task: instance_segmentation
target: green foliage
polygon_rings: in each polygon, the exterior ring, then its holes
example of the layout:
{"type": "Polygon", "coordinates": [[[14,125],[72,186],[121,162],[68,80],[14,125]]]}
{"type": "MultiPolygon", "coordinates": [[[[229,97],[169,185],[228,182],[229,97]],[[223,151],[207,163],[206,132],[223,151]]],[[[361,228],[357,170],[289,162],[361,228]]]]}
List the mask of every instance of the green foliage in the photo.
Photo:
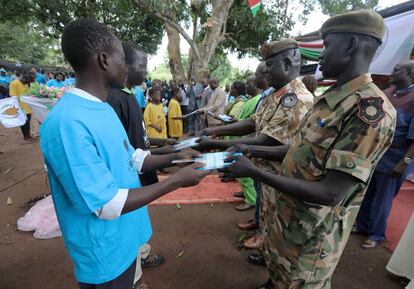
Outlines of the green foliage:
{"type": "Polygon", "coordinates": [[[323,14],[331,16],[344,13],[350,11],[361,9],[367,9],[371,10],[377,7],[378,3],[378,0],[301,0],[301,3],[306,4],[311,12],[318,3],[322,9],[323,14]]]}
{"type": "Polygon", "coordinates": [[[266,42],[280,39],[286,36],[287,32],[293,27],[294,23],[290,14],[285,16],[286,1],[282,0],[273,0],[263,1],[262,7],[258,12],[255,18],[253,17],[245,0],[236,0],[230,9],[226,30],[227,39],[221,45],[222,49],[228,49],[232,52],[237,52],[239,56],[249,54],[252,56],[259,56],[260,46],[266,42]]]}
{"type": "Polygon", "coordinates": [[[49,50],[47,39],[46,39],[34,28],[27,24],[25,25],[18,25],[8,22],[0,23],[0,58],[7,60],[33,64],[40,64],[44,62],[48,54],[49,50]]]}
{"type": "Polygon", "coordinates": [[[164,55],[163,63],[160,64],[156,66],[154,70],[150,71],[148,75],[151,79],[155,79],[166,80],[168,81],[172,79],[172,75],[171,74],[169,65],[168,60],[168,54],[164,55]]]}
{"type": "Polygon", "coordinates": [[[59,38],[64,26],[72,20],[82,17],[94,18],[110,26],[121,40],[137,42],[150,54],[155,53],[163,35],[163,28],[162,23],[154,18],[150,15],[136,8],[130,0],[107,0],[103,1],[75,0],[57,0],[53,1],[45,0],[16,0],[12,1],[0,1],[0,19],[11,19],[15,23],[26,23],[29,21],[41,23],[47,28],[43,32],[49,36],[59,38]]]}

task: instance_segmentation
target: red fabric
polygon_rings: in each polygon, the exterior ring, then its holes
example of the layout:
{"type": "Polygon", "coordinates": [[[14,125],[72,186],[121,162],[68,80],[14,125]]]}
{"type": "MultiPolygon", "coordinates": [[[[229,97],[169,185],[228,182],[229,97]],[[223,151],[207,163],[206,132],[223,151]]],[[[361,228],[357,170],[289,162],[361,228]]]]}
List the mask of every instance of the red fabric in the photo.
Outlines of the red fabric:
{"type": "Polygon", "coordinates": [[[403,185],[400,191],[397,196],[394,200],[392,209],[389,217],[386,235],[387,239],[385,246],[391,250],[394,251],[407,225],[412,213],[414,210],[414,184],[408,181],[406,181],[403,185]]]}
{"type": "Polygon", "coordinates": [[[299,47],[310,48],[324,48],[323,44],[321,43],[310,43],[300,42],[298,43],[299,47]]]}
{"type": "MultiPolygon", "coordinates": [[[[233,182],[225,183],[221,182],[217,175],[209,175],[203,179],[203,181],[197,186],[186,188],[181,188],[162,197],[151,203],[151,205],[165,205],[186,204],[199,204],[206,203],[229,202],[237,202],[242,201],[242,199],[233,197],[233,193],[238,192],[241,190],[240,186],[238,182],[233,182]]],[[[160,176],[161,181],[169,176],[160,176]]]]}
{"type": "Polygon", "coordinates": [[[248,0],[249,7],[251,7],[257,4],[261,3],[261,0],[248,0]]]}

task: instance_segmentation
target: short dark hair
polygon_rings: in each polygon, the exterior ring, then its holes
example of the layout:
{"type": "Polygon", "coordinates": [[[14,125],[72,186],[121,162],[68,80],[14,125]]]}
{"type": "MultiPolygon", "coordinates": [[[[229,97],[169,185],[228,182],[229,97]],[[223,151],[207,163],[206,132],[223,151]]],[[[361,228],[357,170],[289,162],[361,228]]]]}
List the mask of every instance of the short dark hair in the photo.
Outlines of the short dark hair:
{"type": "Polygon", "coordinates": [[[175,87],[171,89],[171,95],[174,96],[172,95],[176,96],[174,95],[179,96],[180,94],[180,88],[176,87],[175,87]]]}
{"type": "Polygon", "coordinates": [[[233,82],[232,86],[236,89],[238,90],[240,95],[246,95],[246,86],[245,82],[240,81],[237,81],[233,82]]]}
{"type": "Polygon", "coordinates": [[[54,77],[56,80],[56,78],[59,74],[62,75],[64,81],[65,79],[66,78],[64,73],[59,71],[58,71],[54,73],[54,77]]]}
{"type": "Polygon", "coordinates": [[[153,86],[149,91],[149,96],[152,97],[154,96],[155,92],[159,91],[160,93],[161,91],[162,90],[156,87],[154,88],[153,86]]]}
{"type": "Polygon", "coordinates": [[[66,59],[75,71],[84,69],[88,59],[94,55],[111,49],[114,38],[116,38],[112,31],[105,25],[95,20],[87,18],[80,18],[82,19],[75,20],[66,25],[63,31],[61,42],[62,51],[66,59]]]}
{"type": "Polygon", "coordinates": [[[36,76],[35,73],[29,70],[24,70],[26,71],[23,71],[21,75],[21,79],[28,82],[33,82],[36,80],[36,76]]]}
{"type": "Polygon", "coordinates": [[[132,63],[134,59],[134,51],[138,51],[144,53],[146,56],[146,53],[144,49],[140,46],[137,44],[130,42],[122,42],[122,44],[125,56],[125,63],[128,64],[132,63]]]}

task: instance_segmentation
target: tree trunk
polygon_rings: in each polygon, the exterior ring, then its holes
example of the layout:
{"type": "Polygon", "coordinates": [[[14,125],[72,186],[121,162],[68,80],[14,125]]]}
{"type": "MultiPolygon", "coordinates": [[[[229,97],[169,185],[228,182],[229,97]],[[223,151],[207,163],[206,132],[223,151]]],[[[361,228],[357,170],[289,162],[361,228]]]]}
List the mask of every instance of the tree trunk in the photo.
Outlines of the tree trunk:
{"type": "Polygon", "coordinates": [[[206,33],[204,38],[202,42],[199,46],[200,55],[200,59],[196,59],[195,72],[197,79],[201,79],[205,78],[209,75],[209,71],[208,66],[211,59],[214,54],[218,44],[222,41],[222,37],[225,32],[227,19],[230,8],[235,0],[215,0],[211,2],[213,8],[212,15],[208,19],[203,25],[206,29],[206,33]]]}
{"type": "Polygon", "coordinates": [[[169,64],[171,73],[174,80],[180,80],[178,79],[185,80],[186,78],[184,68],[181,57],[180,46],[180,36],[179,32],[168,24],[165,25],[166,29],[168,38],[168,47],[167,47],[169,58],[169,64]]]}
{"type": "MultiPolygon", "coordinates": [[[[196,43],[196,37],[191,37],[180,24],[171,12],[166,12],[162,9],[157,9],[152,5],[153,1],[139,0],[133,0],[140,7],[164,22],[167,29],[167,34],[170,28],[175,29],[190,45],[192,50],[190,70],[191,72],[188,78],[194,77],[199,81],[206,78],[209,74],[208,66],[211,59],[214,54],[218,44],[225,39],[226,33],[227,20],[230,8],[234,2],[234,0],[211,0],[212,11],[211,15],[203,25],[201,26],[205,28],[205,36],[201,43],[196,43]]],[[[183,75],[181,68],[179,68],[181,62],[177,54],[174,53],[175,57],[170,57],[170,62],[171,71],[174,78],[177,75],[183,75]]],[[[191,3],[191,9],[196,10],[201,5],[202,1],[193,0],[191,3]]],[[[171,5],[175,4],[173,0],[166,0],[163,4],[167,3],[171,5]]],[[[179,52],[179,44],[174,46],[179,52]]],[[[173,41],[173,43],[179,43],[179,38],[178,41],[173,41]]],[[[170,49],[174,49],[172,45],[170,49]]]]}

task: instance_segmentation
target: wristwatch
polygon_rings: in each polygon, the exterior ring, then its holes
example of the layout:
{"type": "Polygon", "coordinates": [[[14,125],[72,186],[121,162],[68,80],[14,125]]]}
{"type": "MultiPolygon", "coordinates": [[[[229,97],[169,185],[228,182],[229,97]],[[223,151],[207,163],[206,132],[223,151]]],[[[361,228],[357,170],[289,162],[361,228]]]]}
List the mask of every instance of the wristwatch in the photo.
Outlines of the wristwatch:
{"type": "Polygon", "coordinates": [[[411,163],[412,159],[409,157],[405,157],[404,159],[404,163],[407,165],[409,165],[411,163]]]}

